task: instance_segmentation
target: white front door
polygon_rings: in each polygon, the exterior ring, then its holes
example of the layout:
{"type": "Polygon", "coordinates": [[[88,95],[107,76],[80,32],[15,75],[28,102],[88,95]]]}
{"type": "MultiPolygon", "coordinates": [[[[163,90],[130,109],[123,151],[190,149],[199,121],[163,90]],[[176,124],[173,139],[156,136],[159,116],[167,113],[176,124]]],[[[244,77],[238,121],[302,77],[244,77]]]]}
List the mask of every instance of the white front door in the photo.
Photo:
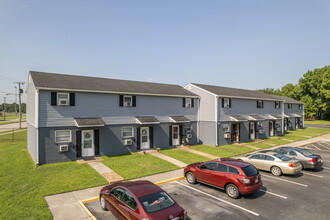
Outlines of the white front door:
{"type": "Polygon", "coordinates": [[[286,117],[284,120],[284,130],[287,131],[288,129],[288,120],[286,117]]]}
{"type": "Polygon", "coordinates": [[[93,130],[82,130],[82,157],[86,157],[93,156],[95,155],[95,151],[93,130]]]}
{"type": "Polygon", "coordinates": [[[179,131],[179,125],[173,125],[172,128],[172,144],[175,145],[180,145],[180,141],[179,136],[180,136],[179,131]]]}
{"type": "Polygon", "coordinates": [[[252,122],[250,124],[250,139],[253,140],[255,139],[255,124],[256,123],[252,122]]]}
{"type": "Polygon", "coordinates": [[[149,127],[141,127],[140,135],[141,137],[141,144],[140,142],[141,149],[149,149],[150,147],[149,129],[149,127]]]}
{"type": "Polygon", "coordinates": [[[299,129],[299,119],[297,118],[296,117],[295,122],[296,129],[299,129]]]}
{"type": "Polygon", "coordinates": [[[270,136],[274,136],[274,130],[273,121],[271,121],[270,120],[269,125],[270,136]]]}

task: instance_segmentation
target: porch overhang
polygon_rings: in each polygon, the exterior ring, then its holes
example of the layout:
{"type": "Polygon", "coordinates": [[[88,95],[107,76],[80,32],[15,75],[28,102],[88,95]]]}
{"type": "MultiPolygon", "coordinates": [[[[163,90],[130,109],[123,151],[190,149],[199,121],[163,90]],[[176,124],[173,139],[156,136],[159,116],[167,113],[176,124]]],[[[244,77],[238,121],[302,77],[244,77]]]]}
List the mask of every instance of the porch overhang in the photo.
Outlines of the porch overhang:
{"type": "Polygon", "coordinates": [[[285,114],[284,115],[285,118],[289,118],[292,117],[292,116],[285,114]]]}
{"type": "Polygon", "coordinates": [[[187,117],[183,116],[169,116],[169,118],[170,122],[175,123],[190,123],[190,121],[187,117]]]}
{"type": "Polygon", "coordinates": [[[258,115],[250,115],[249,114],[248,119],[252,121],[257,121],[264,120],[266,119],[258,115]]]}
{"type": "Polygon", "coordinates": [[[230,115],[230,121],[237,122],[248,121],[248,119],[240,115],[230,115]]]}
{"type": "Polygon", "coordinates": [[[160,121],[154,116],[137,116],[135,117],[137,122],[137,123],[142,125],[153,124],[160,124],[160,121]]]}
{"type": "Polygon", "coordinates": [[[75,123],[76,127],[82,128],[87,127],[101,127],[105,126],[105,122],[103,121],[101,117],[90,117],[88,118],[74,118],[75,123]]]}
{"type": "Polygon", "coordinates": [[[278,119],[282,119],[282,116],[280,115],[269,115],[269,119],[278,120],[278,119]]]}

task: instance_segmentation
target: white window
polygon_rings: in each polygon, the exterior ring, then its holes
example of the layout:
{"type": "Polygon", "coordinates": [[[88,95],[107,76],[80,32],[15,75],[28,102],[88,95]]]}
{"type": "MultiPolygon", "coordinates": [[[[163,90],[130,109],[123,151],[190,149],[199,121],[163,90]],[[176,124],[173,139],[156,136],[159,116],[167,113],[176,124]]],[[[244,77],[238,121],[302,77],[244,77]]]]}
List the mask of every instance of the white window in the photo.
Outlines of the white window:
{"type": "Polygon", "coordinates": [[[129,126],[131,127],[122,127],[122,137],[125,138],[133,137],[133,127],[129,126]]]}
{"type": "Polygon", "coordinates": [[[55,142],[58,143],[71,142],[71,130],[59,130],[55,131],[55,142]]]}
{"type": "Polygon", "coordinates": [[[186,98],[185,104],[186,106],[184,107],[188,108],[191,108],[192,106],[192,102],[191,98],[186,98]]]}
{"type": "Polygon", "coordinates": [[[129,107],[133,106],[132,105],[132,96],[124,96],[124,106],[129,107]]]}
{"type": "Polygon", "coordinates": [[[302,109],[302,104],[299,104],[299,109],[302,109]]]}
{"type": "Polygon", "coordinates": [[[224,98],[224,106],[225,108],[229,108],[230,106],[230,100],[226,98],[224,98]]]}
{"type": "Polygon", "coordinates": [[[229,124],[223,124],[223,128],[222,126],[223,130],[224,134],[226,132],[230,132],[229,128],[229,124]]]}
{"type": "Polygon", "coordinates": [[[66,106],[68,106],[69,102],[69,93],[57,93],[57,105],[66,106]]]}
{"type": "Polygon", "coordinates": [[[257,108],[263,108],[263,101],[261,100],[257,100],[257,108]]]}
{"type": "Polygon", "coordinates": [[[292,103],[289,103],[288,105],[288,109],[292,109],[292,103]]]}
{"type": "Polygon", "coordinates": [[[275,102],[275,108],[278,109],[280,108],[280,102],[275,102]]]}

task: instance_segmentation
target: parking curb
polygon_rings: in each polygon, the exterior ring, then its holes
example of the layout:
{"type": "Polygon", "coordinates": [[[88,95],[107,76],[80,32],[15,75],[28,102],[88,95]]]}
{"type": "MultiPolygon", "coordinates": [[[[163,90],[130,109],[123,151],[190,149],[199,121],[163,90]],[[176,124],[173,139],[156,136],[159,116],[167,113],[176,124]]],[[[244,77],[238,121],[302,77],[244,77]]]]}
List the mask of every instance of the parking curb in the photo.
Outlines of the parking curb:
{"type": "MultiPolygon", "coordinates": [[[[97,220],[97,219],[88,209],[85,205],[84,203],[88,203],[91,202],[96,201],[100,198],[98,197],[93,197],[95,198],[91,198],[86,200],[79,201],[79,203],[84,210],[89,216],[92,220],[97,220]]],[[[158,182],[154,183],[155,185],[159,185],[171,182],[182,179],[185,177],[183,176],[175,178],[174,178],[158,182]]]]}

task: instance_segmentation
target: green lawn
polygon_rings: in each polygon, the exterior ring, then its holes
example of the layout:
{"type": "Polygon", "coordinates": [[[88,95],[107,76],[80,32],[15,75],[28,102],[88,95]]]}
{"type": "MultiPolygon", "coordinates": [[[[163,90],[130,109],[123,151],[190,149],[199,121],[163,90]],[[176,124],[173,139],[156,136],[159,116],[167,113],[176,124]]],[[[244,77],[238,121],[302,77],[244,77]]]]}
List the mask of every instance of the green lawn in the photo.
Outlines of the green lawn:
{"type": "Polygon", "coordinates": [[[281,139],[278,137],[270,137],[272,138],[262,139],[261,139],[263,142],[272,144],[276,144],[276,146],[278,145],[287,144],[292,142],[294,141],[289,141],[281,139]]]}
{"type": "Polygon", "coordinates": [[[254,150],[248,147],[241,146],[230,144],[232,145],[225,145],[217,147],[205,145],[200,145],[189,147],[192,149],[200,151],[206,153],[223,158],[224,157],[230,157],[239,155],[250,152],[254,151],[254,150]]]}
{"type": "Polygon", "coordinates": [[[26,137],[26,131],[14,134],[16,135],[15,142],[5,141],[11,138],[6,135],[0,136],[0,219],[53,219],[44,199],[45,196],[55,194],[108,184],[106,180],[87,164],[80,165],[76,162],[71,162],[43,165],[36,168],[27,150],[26,137]]]}
{"type": "MultiPolygon", "coordinates": [[[[6,113],[5,115],[5,119],[8,120],[17,119],[19,118],[19,114],[16,115],[15,113],[6,113]]],[[[22,113],[22,119],[26,119],[26,114],[24,113],[22,113]]],[[[4,121],[4,117],[2,114],[0,117],[0,121],[4,121]]]]}
{"type": "Polygon", "coordinates": [[[299,141],[309,139],[309,137],[302,136],[297,133],[288,133],[290,134],[285,134],[283,137],[283,138],[295,141],[299,141]]]}
{"type": "Polygon", "coordinates": [[[265,143],[250,142],[247,142],[248,145],[256,147],[263,149],[269,148],[273,146],[265,143]]]}
{"type": "Polygon", "coordinates": [[[210,160],[210,158],[206,157],[196,154],[183,150],[173,149],[170,149],[166,150],[162,150],[159,152],[170,157],[174,158],[187,164],[189,164],[197,162],[202,162],[210,160]]]}
{"type": "Polygon", "coordinates": [[[101,157],[104,159],[103,163],[121,176],[126,180],[131,179],[137,178],[154,174],[165,172],[177,169],[179,169],[179,167],[171,163],[148,154],[131,153],[131,154],[120,155],[114,156],[108,156],[110,157],[105,156],[101,157]]]}
{"type": "Polygon", "coordinates": [[[330,125],[330,121],[322,120],[313,120],[309,121],[304,121],[305,124],[313,124],[326,125],[330,125]]]}
{"type": "MultiPolygon", "coordinates": [[[[19,123],[19,121],[0,121],[0,125],[9,124],[15,123],[19,123]]],[[[26,122],[26,120],[22,120],[22,122],[26,122]]]]}
{"type": "Polygon", "coordinates": [[[318,128],[306,127],[308,128],[300,129],[296,130],[291,133],[303,134],[308,136],[317,135],[315,136],[320,135],[321,135],[325,134],[330,133],[330,129],[326,128],[318,128]]]}

